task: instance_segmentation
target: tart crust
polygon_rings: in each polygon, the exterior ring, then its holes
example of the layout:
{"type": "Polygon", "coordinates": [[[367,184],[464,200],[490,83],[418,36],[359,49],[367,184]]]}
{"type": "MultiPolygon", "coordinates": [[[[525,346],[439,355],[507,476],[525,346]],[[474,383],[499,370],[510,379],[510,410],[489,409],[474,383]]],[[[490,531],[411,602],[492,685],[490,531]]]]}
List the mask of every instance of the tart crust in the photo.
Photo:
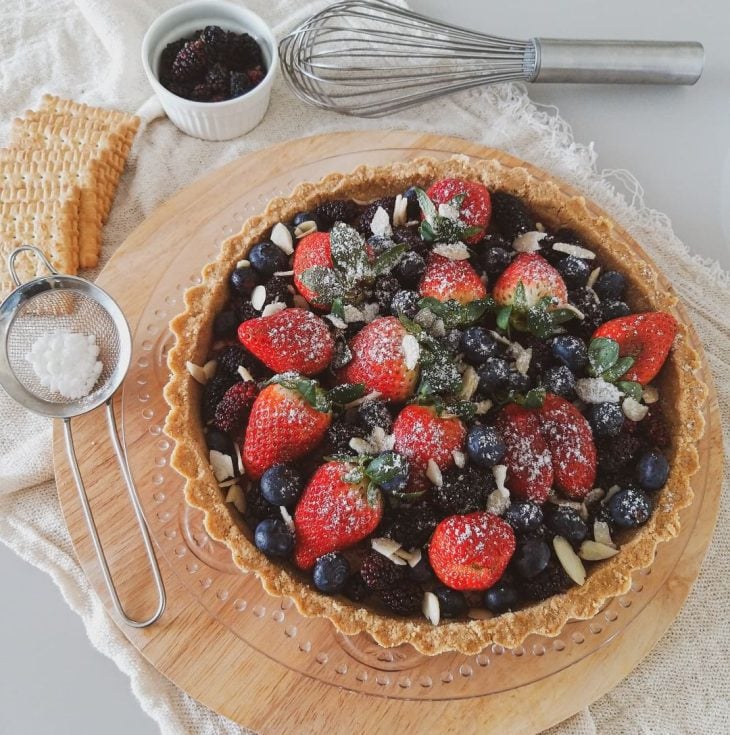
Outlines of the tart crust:
{"type": "Polygon", "coordinates": [[[388,647],[408,643],[426,655],[455,650],[472,656],[492,643],[515,648],[530,634],[557,636],[569,619],[591,619],[610,598],[628,592],[633,572],[651,565],[658,544],[679,535],[681,510],[693,502],[690,478],[699,468],[697,444],[705,429],[702,408],[707,396],[707,387],[697,376],[701,358],[688,342],[690,327],[675,310],[679,298],[633,240],[596,207],[538,170],[504,165],[495,159],[474,161],[462,155],[446,160],[423,158],[377,167],[360,166],[349,174],[332,173],[318,182],[300,184],[288,198],[273,198],[262,214],[247,219],[240,232],[224,241],[217,259],[202,269],[203,282],[185,293],[185,311],[169,323],[177,341],[167,357],[171,376],[164,393],[170,408],[164,430],[176,443],[171,464],[184,478],[187,503],[204,511],[207,533],[230,549],[234,561],[242,570],[255,573],[269,594],[290,597],[304,616],[328,618],[344,634],[368,633],[381,645],[388,647]],[[670,479],[659,494],[651,519],[622,544],[618,554],[591,567],[586,583],[521,610],[486,619],[442,623],[435,627],[424,618],[400,618],[320,593],[291,570],[269,560],[252,544],[251,533],[234,508],[226,504],[210,465],[200,417],[200,386],[186,370],[186,360],[201,364],[210,346],[213,319],[228,297],[228,275],[256,242],[265,237],[274,225],[329,199],[346,198],[367,201],[450,176],[480,181],[491,189],[502,189],[521,197],[546,226],[566,226],[578,232],[606,266],[620,269],[628,281],[631,310],[670,310],[681,320],[674,346],[657,382],[662,402],[674,409],[668,417],[672,432],[670,479]]]}

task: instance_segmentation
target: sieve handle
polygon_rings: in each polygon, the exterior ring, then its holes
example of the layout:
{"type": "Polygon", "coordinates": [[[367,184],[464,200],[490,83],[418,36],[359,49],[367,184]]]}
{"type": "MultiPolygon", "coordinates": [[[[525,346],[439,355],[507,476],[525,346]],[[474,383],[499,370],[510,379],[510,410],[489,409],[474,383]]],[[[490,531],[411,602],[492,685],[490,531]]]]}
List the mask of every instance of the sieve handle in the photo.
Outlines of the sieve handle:
{"type": "Polygon", "coordinates": [[[40,259],[44,265],[52,275],[58,275],[58,271],[51,264],[44,253],[36,247],[29,245],[24,245],[14,250],[8,257],[8,268],[13,281],[16,287],[22,286],[22,283],[15,269],[15,260],[22,252],[30,252],[40,259]]]}
{"type": "Polygon", "coordinates": [[[105,583],[111,597],[114,608],[126,624],[135,628],[144,628],[156,622],[162,614],[166,605],[166,595],[158,563],[154,551],[127,459],[119,438],[111,398],[109,398],[105,405],[109,433],[143,540],[148,560],[158,595],[158,608],[147,620],[138,621],[128,617],[119,598],[101,543],[80,472],[74,446],[70,419],[64,419],[64,436],[67,454],[77,488],[83,512],[105,583]]]}

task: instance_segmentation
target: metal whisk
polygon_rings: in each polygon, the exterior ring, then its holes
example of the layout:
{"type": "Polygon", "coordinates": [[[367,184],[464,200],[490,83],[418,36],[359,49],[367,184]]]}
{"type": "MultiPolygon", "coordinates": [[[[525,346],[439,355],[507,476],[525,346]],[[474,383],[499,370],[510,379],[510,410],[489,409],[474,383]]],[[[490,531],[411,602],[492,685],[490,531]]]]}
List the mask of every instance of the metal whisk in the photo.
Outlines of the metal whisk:
{"type": "Polygon", "coordinates": [[[286,79],[299,99],[323,108],[355,116],[380,117],[446,94],[487,84],[508,81],[547,82],[693,84],[703,71],[704,51],[701,43],[689,42],[569,40],[533,38],[526,41],[493,36],[444,23],[379,0],[348,0],[326,7],[280,41],[279,50],[286,79]]]}

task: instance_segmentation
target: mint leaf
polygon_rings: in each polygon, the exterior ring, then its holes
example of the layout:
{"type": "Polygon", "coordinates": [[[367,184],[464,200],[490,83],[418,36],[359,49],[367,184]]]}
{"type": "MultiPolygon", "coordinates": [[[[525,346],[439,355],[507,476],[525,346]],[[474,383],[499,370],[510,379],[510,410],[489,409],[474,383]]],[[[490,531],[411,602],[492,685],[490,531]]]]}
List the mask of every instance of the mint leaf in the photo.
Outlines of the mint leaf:
{"type": "Polygon", "coordinates": [[[276,384],[288,389],[296,392],[308,403],[319,412],[328,413],[331,409],[331,402],[326,393],[315,380],[302,377],[299,373],[290,372],[276,375],[265,383],[266,386],[276,384]]]}
{"type": "Polygon", "coordinates": [[[461,210],[463,203],[466,198],[467,194],[464,192],[458,194],[453,197],[448,201],[448,205],[453,207],[458,210],[461,210]]]}
{"type": "Polygon", "coordinates": [[[372,269],[365,246],[365,240],[354,228],[338,221],[330,230],[330,242],[332,258],[336,268],[341,271],[349,284],[366,281],[373,278],[372,269]]]}
{"type": "Polygon", "coordinates": [[[519,280],[516,286],[513,301],[513,306],[516,311],[526,311],[528,307],[525,288],[522,280],[519,280]]]}
{"type": "Polygon", "coordinates": [[[503,331],[508,331],[509,328],[510,318],[513,309],[511,305],[501,307],[497,313],[496,321],[497,327],[503,331]]]}
{"type": "Polygon", "coordinates": [[[546,390],[543,388],[532,388],[525,396],[521,404],[526,408],[534,409],[541,408],[544,403],[546,396],[546,390]]]}
{"type": "Polygon", "coordinates": [[[431,221],[437,217],[437,208],[423,189],[416,187],[415,190],[416,195],[419,206],[424,216],[426,221],[431,221]]]}
{"type": "Polygon", "coordinates": [[[436,233],[431,225],[428,220],[424,220],[420,223],[419,232],[422,239],[427,242],[434,242],[437,236],[436,233]]]}
{"type": "Polygon", "coordinates": [[[314,302],[319,305],[326,305],[332,303],[336,298],[344,296],[346,290],[346,286],[339,274],[332,269],[321,266],[313,266],[304,271],[301,275],[301,281],[305,286],[316,294],[314,302]]]}
{"type": "Polygon", "coordinates": [[[330,310],[332,315],[336,316],[340,319],[344,320],[345,317],[344,312],[344,308],[342,300],[340,297],[337,297],[332,300],[331,308],[330,310]]]}
{"type": "Polygon", "coordinates": [[[419,307],[428,309],[443,320],[446,329],[471,325],[480,319],[493,303],[490,299],[478,299],[463,305],[452,299],[443,302],[431,297],[425,297],[419,300],[419,307]]]}
{"type": "Polygon", "coordinates": [[[365,477],[365,472],[362,467],[357,467],[353,468],[343,475],[343,479],[344,481],[352,484],[356,484],[362,481],[365,477]]]}
{"type": "Polygon", "coordinates": [[[374,482],[379,485],[401,475],[406,475],[409,470],[409,465],[407,459],[400,454],[391,451],[385,452],[376,457],[369,463],[365,469],[365,474],[374,482]]]}
{"type": "Polygon", "coordinates": [[[337,386],[329,391],[327,394],[328,399],[334,404],[344,405],[365,395],[365,385],[361,383],[350,384],[346,383],[337,386]]]}
{"type": "Polygon", "coordinates": [[[607,370],[617,363],[619,356],[619,344],[610,338],[596,338],[591,341],[588,349],[589,365],[589,373],[595,377],[601,376],[607,370]]]}
{"type": "Polygon", "coordinates": [[[476,408],[475,404],[469,401],[461,401],[456,400],[452,401],[445,401],[439,413],[450,413],[457,416],[463,421],[467,422],[472,420],[476,412],[476,408]]]}
{"type": "Polygon", "coordinates": [[[382,275],[391,272],[400,259],[403,254],[408,250],[408,246],[404,244],[400,244],[392,247],[380,254],[377,258],[374,265],[374,270],[376,275],[382,275]]]}
{"type": "Polygon", "coordinates": [[[562,324],[578,317],[572,310],[563,308],[557,308],[550,311],[550,313],[553,323],[556,325],[562,324]]]}
{"type": "Polygon", "coordinates": [[[624,357],[620,358],[609,368],[602,373],[603,379],[609,382],[613,382],[623,375],[633,366],[635,359],[629,355],[624,357]]]}
{"type": "Polygon", "coordinates": [[[643,394],[643,389],[640,383],[633,381],[616,381],[615,386],[627,396],[634,398],[637,401],[641,401],[643,394]]]}
{"type": "Polygon", "coordinates": [[[551,313],[540,307],[533,307],[528,310],[526,322],[527,330],[534,335],[542,339],[545,339],[554,333],[554,324],[551,313]]]}

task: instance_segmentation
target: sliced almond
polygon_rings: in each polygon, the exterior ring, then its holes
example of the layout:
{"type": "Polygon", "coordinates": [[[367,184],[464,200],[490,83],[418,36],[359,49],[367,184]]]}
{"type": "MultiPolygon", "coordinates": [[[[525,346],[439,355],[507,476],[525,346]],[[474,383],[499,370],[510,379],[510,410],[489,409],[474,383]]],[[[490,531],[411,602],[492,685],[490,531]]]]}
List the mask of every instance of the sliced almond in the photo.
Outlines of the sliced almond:
{"type": "Polygon", "coordinates": [[[532,355],[532,348],[523,349],[521,348],[518,355],[516,356],[515,365],[516,370],[523,375],[527,375],[530,366],[532,355]]]}
{"type": "Polygon", "coordinates": [[[454,464],[459,468],[465,467],[466,463],[466,455],[462,452],[458,450],[452,450],[452,456],[454,460],[454,464]]]}
{"type": "Polygon", "coordinates": [[[390,222],[390,218],[386,210],[379,205],[375,213],[372,218],[370,226],[373,235],[388,238],[392,235],[392,230],[390,222]]]}
{"type": "Polygon", "coordinates": [[[458,221],[460,214],[459,209],[448,203],[444,202],[439,204],[438,209],[438,216],[449,219],[453,221],[458,221]]]}
{"type": "Polygon", "coordinates": [[[237,262],[236,267],[237,268],[246,268],[251,267],[250,261],[246,259],[242,259],[237,262]]]}
{"type": "Polygon", "coordinates": [[[363,316],[364,320],[368,323],[372,322],[379,314],[379,305],[376,303],[368,303],[363,305],[361,309],[363,316]]]}
{"type": "Polygon", "coordinates": [[[622,395],[620,390],[613,384],[606,381],[602,378],[592,378],[581,378],[576,381],[575,390],[578,397],[585,403],[595,404],[607,402],[610,403],[618,403],[622,395]]]}
{"type": "Polygon", "coordinates": [[[422,557],[421,549],[417,548],[409,551],[401,547],[395,553],[395,555],[406,561],[409,567],[415,567],[420,561],[422,557]]]}
{"type": "Polygon", "coordinates": [[[315,221],[309,220],[298,224],[294,231],[294,235],[297,239],[301,239],[308,234],[317,231],[317,225],[315,221]]]}
{"type": "Polygon", "coordinates": [[[616,547],[610,533],[610,526],[604,521],[595,520],[593,528],[593,534],[594,538],[597,543],[611,547],[616,547]]]}
{"type": "Polygon", "coordinates": [[[282,223],[277,223],[272,230],[270,238],[271,242],[281,249],[286,255],[292,255],[294,250],[293,247],[293,239],[289,228],[282,223]]]}
{"type": "Polygon", "coordinates": [[[490,399],[486,399],[476,403],[476,407],[475,412],[478,415],[483,415],[487,413],[493,407],[493,403],[490,399]]]}
{"type": "Polygon", "coordinates": [[[463,400],[470,400],[476,392],[479,382],[479,377],[475,369],[469,364],[462,375],[462,387],[459,393],[459,398],[463,400]]]}
{"type": "Polygon", "coordinates": [[[290,514],[285,506],[278,506],[283,520],[290,532],[295,533],[295,525],[293,520],[290,514]]]}
{"type": "Polygon", "coordinates": [[[533,252],[541,250],[540,241],[546,237],[546,232],[530,231],[518,236],[513,242],[513,249],[518,252],[533,252]]]}
{"type": "Polygon", "coordinates": [[[277,301],[272,303],[265,306],[262,312],[262,317],[266,317],[280,312],[286,309],[287,307],[285,303],[277,301]]]}
{"type": "Polygon", "coordinates": [[[507,470],[507,466],[500,464],[492,467],[492,471],[494,479],[498,489],[504,491],[509,492],[505,485],[506,479],[507,470]]]}
{"type": "Polygon", "coordinates": [[[414,370],[418,364],[420,356],[420,346],[418,341],[414,335],[409,333],[403,336],[401,345],[404,358],[405,365],[408,370],[414,370]]]}
{"type": "Polygon", "coordinates": [[[564,538],[560,536],[555,536],[553,540],[553,546],[557,557],[563,568],[568,575],[576,584],[580,585],[584,584],[586,576],[585,569],[580,558],[575,552],[569,542],[564,538]]]}
{"type": "Polygon", "coordinates": [[[238,471],[241,476],[245,475],[245,469],[243,463],[240,449],[238,443],[234,441],[234,449],[236,456],[238,471]]]}
{"type": "Polygon", "coordinates": [[[398,194],[395,199],[393,218],[393,225],[398,226],[404,226],[407,222],[407,216],[408,200],[400,194],[398,194]]]}
{"type": "Polygon", "coordinates": [[[237,369],[238,373],[244,381],[254,381],[253,377],[249,371],[243,365],[239,365],[237,369]]]}
{"type": "Polygon", "coordinates": [[[510,493],[506,488],[503,490],[498,488],[492,491],[487,499],[486,511],[500,516],[504,514],[511,504],[510,493]]]}
{"type": "MultiPolygon", "coordinates": [[[[274,272],[273,276],[283,277],[287,277],[295,275],[293,270],[284,270],[282,271],[278,271],[274,272]]],[[[291,285],[287,285],[287,290],[291,293],[293,293],[291,285]]]]}
{"type": "Polygon", "coordinates": [[[377,391],[373,391],[366,395],[356,399],[346,404],[345,404],[344,408],[347,409],[353,408],[358,406],[369,401],[375,400],[381,396],[381,393],[377,391]]]}
{"type": "Polygon", "coordinates": [[[622,403],[622,409],[625,416],[631,420],[637,422],[643,420],[649,411],[648,406],[640,403],[630,396],[627,396],[622,403]]]}
{"type": "Polygon", "coordinates": [[[602,488],[597,487],[590,490],[583,500],[584,504],[590,504],[601,500],[605,494],[602,488]]]}
{"type": "Polygon", "coordinates": [[[579,552],[580,559],[581,558],[588,561],[597,561],[609,558],[618,553],[618,550],[608,545],[594,541],[586,540],[581,545],[579,552]]]}
{"type": "Polygon", "coordinates": [[[437,463],[433,459],[429,459],[426,472],[426,477],[430,480],[433,485],[440,487],[443,485],[443,479],[441,471],[437,463]]]}
{"type": "Polygon", "coordinates": [[[233,460],[230,455],[214,450],[210,450],[209,457],[210,463],[217,481],[221,482],[229,478],[234,476],[233,460]]]}
{"type": "Polygon", "coordinates": [[[391,539],[383,537],[379,537],[371,539],[371,548],[384,556],[397,565],[403,566],[407,565],[407,561],[396,554],[396,552],[402,547],[399,543],[391,539]]]}
{"type": "Polygon", "coordinates": [[[605,496],[602,501],[602,504],[606,505],[615,494],[621,490],[620,485],[612,485],[608,490],[605,496]]]}
{"type": "Polygon", "coordinates": [[[574,256],[575,257],[586,260],[592,260],[596,257],[594,252],[580,246],[570,243],[558,242],[552,245],[552,250],[574,256]]]}
{"type": "Polygon", "coordinates": [[[444,322],[441,318],[436,318],[432,324],[429,331],[432,336],[439,338],[445,336],[446,330],[444,322]]]}
{"type": "Polygon", "coordinates": [[[469,250],[464,243],[460,242],[454,243],[441,243],[434,246],[432,250],[436,254],[453,261],[467,260],[470,256],[469,250]]]}
{"type": "Polygon", "coordinates": [[[360,321],[364,321],[364,315],[362,311],[356,307],[349,304],[345,304],[343,308],[344,316],[344,321],[348,324],[360,321]]]}
{"type": "Polygon", "coordinates": [[[359,455],[364,455],[368,454],[372,452],[373,448],[370,442],[365,439],[358,437],[354,437],[350,439],[349,447],[359,455]]]}
{"type": "Polygon", "coordinates": [[[246,513],[246,498],[243,489],[237,484],[232,484],[229,488],[225,500],[226,503],[232,503],[241,514],[246,513]]]}
{"type": "Polygon", "coordinates": [[[601,271],[601,267],[595,267],[591,272],[587,281],[586,286],[587,288],[592,289],[598,279],[601,271]]]}
{"type": "Polygon", "coordinates": [[[215,359],[207,361],[203,367],[203,370],[206,376],[207,380],[212,379],[215,375],[217,368],[217,361],[215,359]]]}
{"type": "Polygon", "coordinates": [[[651,404],[656,403],[659,399],[659,393],[656,387],[652,385],[648,385],[643,388],[643,392],[642,399],[645,404],[651,404]]]}
{"type": "Polygon", "coordinates": [[[439,624],[440,620],[440,606],[438,598],[433,592],[425,592],[422,601],[422,613],[434,626],[439,624]]]}
{"type": "Polygon", "coordinates": [[[255,310],[260,311],[263,309],[266,299],[267,294],[265,286],[259,283],[254,289],[252,293],[250,301],[252,305],[255,310]]]}
{"type": "Polygon", "coordinates": [[[202,385],[204,385],[207,383],[208,379],[204,368],[190,361],[186,361],[186,368],[189,373],[196,381],[202,385]]]}

